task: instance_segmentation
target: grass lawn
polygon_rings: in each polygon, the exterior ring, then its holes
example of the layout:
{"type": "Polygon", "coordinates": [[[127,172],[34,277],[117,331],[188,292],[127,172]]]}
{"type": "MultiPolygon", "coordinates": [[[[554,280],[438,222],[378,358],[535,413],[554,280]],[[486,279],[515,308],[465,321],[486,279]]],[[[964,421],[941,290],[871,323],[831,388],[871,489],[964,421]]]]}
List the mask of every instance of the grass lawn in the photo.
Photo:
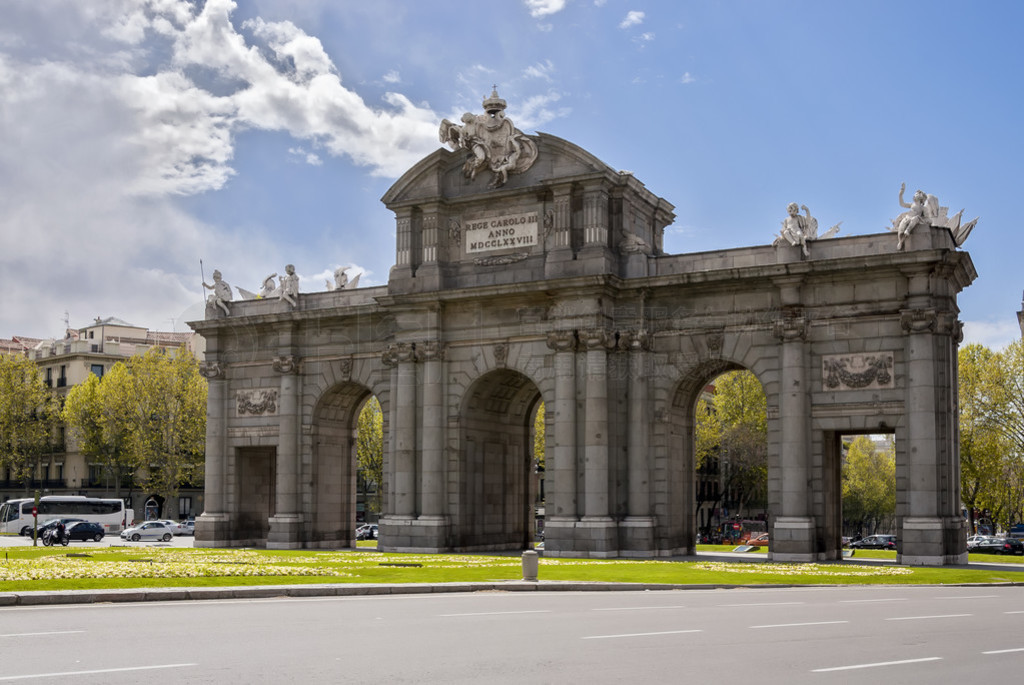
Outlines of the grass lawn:
{"type": "MultiPolygon", "coordinates": [[[[521,562],[518,556],[392,554],[360,549],[351,551],[267,550],[224,550],[177,548],[126,548],[112,547],[70,552],[65,548],[8,548],[0,560],[0,592],[155,587],[185,587],[332,583],[416,583],[509,581],[521,579],[521,562]]],[[[712,585],[787,584],[938,584],[1024,582],[1024,564],[1019,571],[906,567],[897,565],[747,563],[740,561],[597,560],[540,558],[540,579],[548,581],[613,582],[712,585]]],[[[1009,558],[980,555],[975,561],[1007,562],[1009,558]]],[[[895,553],[879,551],[879,558],[893,558],[895,553]]]]}

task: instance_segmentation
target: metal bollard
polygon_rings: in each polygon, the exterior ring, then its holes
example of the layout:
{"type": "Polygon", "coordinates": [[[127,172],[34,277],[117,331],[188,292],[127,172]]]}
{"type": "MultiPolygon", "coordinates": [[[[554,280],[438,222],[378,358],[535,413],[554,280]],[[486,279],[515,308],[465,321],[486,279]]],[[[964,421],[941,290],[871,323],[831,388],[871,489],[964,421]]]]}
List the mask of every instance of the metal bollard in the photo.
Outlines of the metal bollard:
{"type": "Polygon", "coordinates": [[[522,555],[522,577],[523,581],[529,581],[536,582],[538,579],[539,557],[536,551],[532,550],[525,550],[522,555]]]}

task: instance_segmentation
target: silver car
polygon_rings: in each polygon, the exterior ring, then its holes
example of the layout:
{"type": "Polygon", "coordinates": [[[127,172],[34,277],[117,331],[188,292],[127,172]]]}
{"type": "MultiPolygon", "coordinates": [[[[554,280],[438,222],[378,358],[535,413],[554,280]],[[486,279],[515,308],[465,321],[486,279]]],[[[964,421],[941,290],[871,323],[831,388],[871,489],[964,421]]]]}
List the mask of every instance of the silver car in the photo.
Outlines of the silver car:
{"type": "Polygon", "coordinates": [[[120,538],[136,542],[145,539],[152,540],[158,540],[166,542],[170,541],[173,536],[171,529],[163,522],[159,521],[149,521],[133,527],[126,529],[120,533],[120,538]]]}

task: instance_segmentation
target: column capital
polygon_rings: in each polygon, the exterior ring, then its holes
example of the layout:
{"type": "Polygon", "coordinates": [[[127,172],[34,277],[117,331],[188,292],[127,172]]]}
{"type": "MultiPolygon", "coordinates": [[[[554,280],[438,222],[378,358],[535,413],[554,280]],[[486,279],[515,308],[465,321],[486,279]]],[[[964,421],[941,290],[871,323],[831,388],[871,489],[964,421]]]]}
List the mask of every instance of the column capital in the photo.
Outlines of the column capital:
{"type": "Polygon", "coordinates": [[[652,340],[648,332],[644,329],[639,329],[620,332],[619,337],[619,341],[620,349],[631,352],[635,352],[648,351],[652,349],[652,340]]]}
{"type": "Polygon", "coordinates": [[[774,335],[783,342],[805,341],[808,333],[808,320],[801,314],[795,315],[786,315],[779,319],[774,324],[774,335]]]}
{"type": "Polygon", "coordinates": [[[300,371],[300,359],[294,355],[282,355],[273,359],[272,364],[274,371],[283,374],[298,374],[300,371]]]}
{"type": "Polygon", "coordinates": [[[575,350],[578,344],[578,340],[575,331],[569,330],[558,330],[548,332],[547,337],[547,346],[557,352],[570,352],[575,350]]]}
{"type": "Polygon", "coordinates": [[[428,340],[416,344],[415,349],[415,355],[417,360],[422,361],[427,361],[444,360],[446,349],[438,340],[428,340]]]}
{"type": "Polygon", "coordinates": [[[616,338],[615,334],[600,328],[586,329],[579,332],[579,345],[589,351],[614,349],[616,342],[616,338]]]}
{"type": "Polygon", "coordinates": [[[199,373],[205,378],[209,380],[223,380],[225,377],[225,370],[227,366],[227,362],[213,361],[204,361],[199,363],[199,373]]]}

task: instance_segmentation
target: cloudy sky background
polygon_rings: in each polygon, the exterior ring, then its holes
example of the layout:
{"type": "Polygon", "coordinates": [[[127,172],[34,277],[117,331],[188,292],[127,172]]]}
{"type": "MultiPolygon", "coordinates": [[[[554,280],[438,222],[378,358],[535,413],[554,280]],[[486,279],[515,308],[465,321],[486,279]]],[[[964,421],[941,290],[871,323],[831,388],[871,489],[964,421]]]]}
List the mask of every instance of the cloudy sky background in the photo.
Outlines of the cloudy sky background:
{"type": "Polygon", "coordinates": [[[881,232],[898,213],[899,183],[935,194],[945,206],[982,218],[967,244],[980,276],[959,298],[967,339],[998,347],[1019,335],[1016,318],[1024,282],[1020,200],[1022,145],[1020,118],[1024,53],[1018,46],[1024,2],[707,2],[700,0],[520,0],[501,3],[320,0],[5,0],[0,9],[0,308],[0,336],[60,337],[66,311],[73,328],[110,315],[157,330],[188,330],[184,321],[202,314],[201,261],[207,281],[216,267],[230,284],[256,291],[264,276],[295,263],[305,291],[322,290],[324,278],[340,264],[365,272],[361,285],[383,285],[394,259],[394,220],[378,200],[403,171],[438,147],[439,120],[478,110],[493,83],[509,104],[507,114],[526,133],[541,131],[571,140],[617,169],[626,169],[676,206],[677,219],[664,240],[669,253],[715,250],[770,243],[790,201],[808,205],[824,227],[843,220],[841,236],[881,232]]]}

